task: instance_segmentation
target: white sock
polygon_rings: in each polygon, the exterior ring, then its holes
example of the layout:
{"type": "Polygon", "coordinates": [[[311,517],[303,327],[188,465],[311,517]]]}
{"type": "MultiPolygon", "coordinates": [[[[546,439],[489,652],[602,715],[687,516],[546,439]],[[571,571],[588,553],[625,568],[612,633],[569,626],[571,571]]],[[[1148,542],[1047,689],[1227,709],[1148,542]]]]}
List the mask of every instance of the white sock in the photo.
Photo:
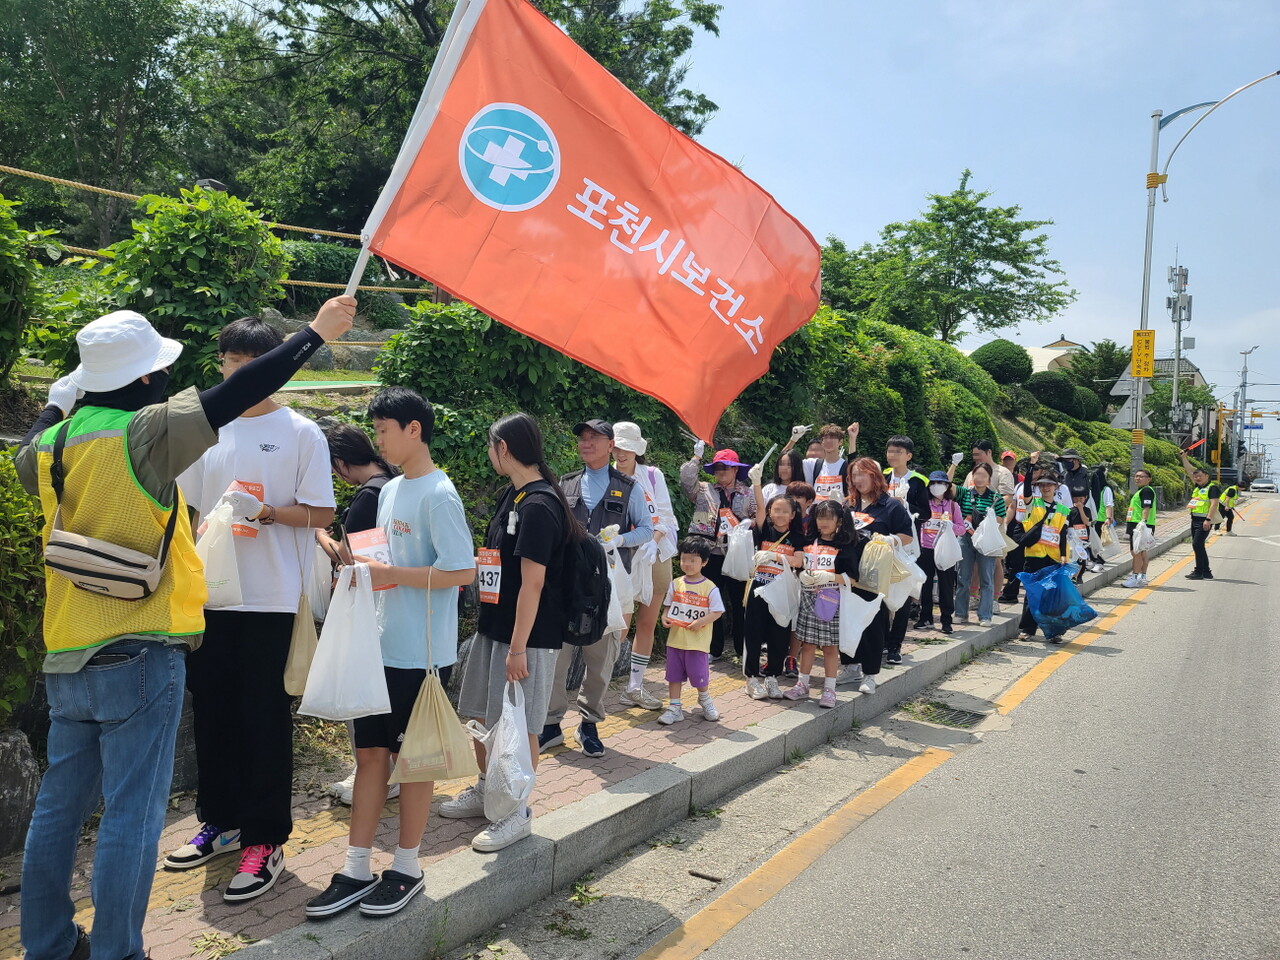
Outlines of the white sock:
{"type": "Polygon", "coordinates": [[[682,698],[671,698],[669,701],[669,706],[678,710],[682,708],[682,698]]]}
{"type": "Polygon", "coordinates": [[[345,863],[341,872],[352,879],[368,881],[374,879],[371,870],[371,858],[372,848],[349,846],[347,851],[345,863]]]}
{"type": "Polygon", "coordinates": [[[397,846],[395,852],[391,869],[410,877],[421,877],[422,871],[419,862],[419,848],[402,848],[397,846]]]}
{"type": "Polygon", "coordinates": [[[806,687],[809,685],[810,679],[809,674],[799,673],[797,677],[797,683],[806,687]]]}
{"type": "Polygon", "coordinates": [[[631,655],[631,666],[628,686],[628,690],[635,691],[640,689],[643,683],[645,670],[650,662],[650,657],[634,654],[631,655]]]}
{"type": "Polygon", "coordinates": [[[824,690],[836,690],[837,678],[833,677],[824,677],[824,690]]]}
{"type": "Polygon", "coordinates": [[[698,692],[698,699],[700,703],[708,702],[712,699],[708,690],[702,690],[698,692]]]}

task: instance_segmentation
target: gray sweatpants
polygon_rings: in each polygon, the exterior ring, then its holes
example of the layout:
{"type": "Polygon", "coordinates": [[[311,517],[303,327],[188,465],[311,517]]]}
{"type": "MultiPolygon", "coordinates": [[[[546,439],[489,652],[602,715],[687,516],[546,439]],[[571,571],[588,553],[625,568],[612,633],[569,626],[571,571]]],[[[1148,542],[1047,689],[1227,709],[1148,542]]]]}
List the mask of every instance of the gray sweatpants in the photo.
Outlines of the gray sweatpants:
{"type": "MultiPolygon", "coordinates": [[[[611,680],[620,645],[620,633],[606,635],[592,645],[582,648],[585,661],[585,671],[580,691],[576,698],[576,707],[584,721],[598,723],[605,719],[603,701],[611,680]]],[[[568,708],[570,691],[565,690],[569,669],[575,654],[575,647],[566,644],[560,651],[547,716],[547,724],[560,724],[568,708]]]]}

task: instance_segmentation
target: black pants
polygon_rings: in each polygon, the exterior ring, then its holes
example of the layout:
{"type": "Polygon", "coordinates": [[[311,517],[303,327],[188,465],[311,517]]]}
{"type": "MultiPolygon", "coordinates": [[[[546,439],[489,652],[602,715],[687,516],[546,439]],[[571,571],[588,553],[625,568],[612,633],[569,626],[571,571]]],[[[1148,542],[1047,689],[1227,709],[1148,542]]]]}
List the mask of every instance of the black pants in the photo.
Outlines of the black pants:
{"type": "Polygon", "coordinates": [[[1206,547],[1206,542],[1211,530],[1204,529],[1205,516],[1192,515],[1191,521],[1192,545],[1195,557],[1195,567],[1194,572],[1204,575],[1212,575],[1206,547]]]}
{"type": "Polygon", "coordinates": [[[754,585],[744,612],[745,628],[745,654],[743,662],[745,677],[778,677],[782,675],[783,664],[788,652],[791,631],[789,626],[779,626],[769,610],[767,602],[757,595],[754,585]],[[767,659],[766,667],[762,672],[760,663],[762,649],[767,659]]]}
{"type": "MultiPolygon", "coordinates": [[[[887,607],[882,602],[873,620],[862,633],[854,658],[840,652],[841,665],[854,664],[860,665],[864,674],[870,676],[876,675],[881,671],[883,656],[889,641],[890,625],[890,615],[887,607]]],[[[855,593],[862,599],[874,599],[875,595],[855,589],[855,593]]],[[[903,611],[908,606],[904,604],[903,611]]]]}
{"type": "Polygon", "coordinates": [[[710,650],[712,658],[721,656],[725,649],[726,635],[731,639],[733,652],[741,656],[744,648],[743,633],[743,593],[746,583],[723,575],[724,556],[713,554],[704,568],[704,573],[719,589],[725,608],[725,613],[713,623],[710,650]]]}
{"type": "Polygon", "coordinates": [[[283,677],[295,614],[206,610],[206,630],[202,645],[188,656],[187,686],[192,698],[197,764],[197,813],[201,820],[225,829],[240,829],[242,846],[286,843],[292,830],[292,782],[293,760],[291,698],[284,690],[283,677]]]}
{"type": "Polygon", "coordinates": [[[952,621],[956,588],[956,567],[940,571],[936,567],[934,549],[924,547],[917,562],[926,575],[926,580],[922,588],[920,604],[920,621],[933,621],[933,594],[935,579],[937,583],[938,595],[938,603],[942,625],[948,627],[952,626],[952,621]]]}
{"type": "Polygon", "coordinates": [[[1230,533],[1232,531],[1235,512],[1234,508],[1224,508],[1223,513],[1225,520],[1226,532],[1230,533]]]}
{"type": "MultiPolygon", "coordinates": [[[[1019,623],[1020,632],[1033,636],[1037,631],[1038,626],[1030,611],[1024,596],[1024,604],[1019,623]]],[[[1048,567],[1056,565],[1057,561],[1051,558],[1041,557],[1024,557],[1024,572],[1033,573],[1048,567]]]]}
{"type": "Polygon", "coordinates": [[[885,642],[885,653],[900,654],[912,611],[912,602],[910,598],[891,618],[885,642]]]}
{"type": "Polygon", "coordinates": [[[1003,603],[1017,603],[1020,584],[1016,574],[1023,571],[1025,559],[1024,548],[1018,547],[1009,552],[1004,558],[1005,568],[1005,582],[997,601],[1003,603]]]}

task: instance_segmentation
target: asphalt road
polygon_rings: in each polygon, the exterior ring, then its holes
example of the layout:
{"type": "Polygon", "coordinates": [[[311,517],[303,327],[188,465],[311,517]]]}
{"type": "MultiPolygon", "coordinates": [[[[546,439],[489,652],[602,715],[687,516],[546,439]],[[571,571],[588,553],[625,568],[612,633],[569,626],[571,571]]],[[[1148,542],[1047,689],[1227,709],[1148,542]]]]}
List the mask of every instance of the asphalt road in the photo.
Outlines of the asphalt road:
{"type": "Polygon", "coordinates": [[[902,960],[1083,958],[1185,960],[1280,958],[1280,568],[1280,497],[1255,496],[1235,538],[1220,538],[1209,547],[1215,582],[1185,581],[1186,567],[1093,644],[1069,660],[1008,716],[1013,723],[948,761],[840,842],[788,887],[730,930],[703,957],[714,960],[840,957],[902,960]]]}

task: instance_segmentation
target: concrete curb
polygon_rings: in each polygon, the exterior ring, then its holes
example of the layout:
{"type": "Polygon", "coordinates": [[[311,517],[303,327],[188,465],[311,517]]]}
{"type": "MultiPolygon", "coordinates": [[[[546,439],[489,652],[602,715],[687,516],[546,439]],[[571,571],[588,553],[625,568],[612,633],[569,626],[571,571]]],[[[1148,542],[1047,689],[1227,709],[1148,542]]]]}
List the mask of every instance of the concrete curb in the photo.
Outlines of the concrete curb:
{"type": "MultiPolygon", "coordinates": [[[[394,917],[383,920],[364,918],[352,910],[329,921],[304,923],[237,952],[241,960],[360,960],[372,956],[435,956],[489,933],[498,923],[579,878],[588,871],[736,789],[783,765],[788,757],[814,749],[914,697],[976,653],[1017,635],[1017,618],[1005,614],[989,629],[960,628],[953,643],[919,648],[908,669],[893,671],[872,694],[842,695],[836,710],[821,710],[814,701],[774,715],[535,820],[535,835],[493,855],[463,850],[427,868],[426,896],[394,917]]],[[[1132,569],[1131,557],[1087,578],[1081,590],[1086,597],[1127,575],[1132,569]]],[[[1149,553],[1157,557],[1190,538],[1190,528],[1160,541],[1149,553]]]]}

